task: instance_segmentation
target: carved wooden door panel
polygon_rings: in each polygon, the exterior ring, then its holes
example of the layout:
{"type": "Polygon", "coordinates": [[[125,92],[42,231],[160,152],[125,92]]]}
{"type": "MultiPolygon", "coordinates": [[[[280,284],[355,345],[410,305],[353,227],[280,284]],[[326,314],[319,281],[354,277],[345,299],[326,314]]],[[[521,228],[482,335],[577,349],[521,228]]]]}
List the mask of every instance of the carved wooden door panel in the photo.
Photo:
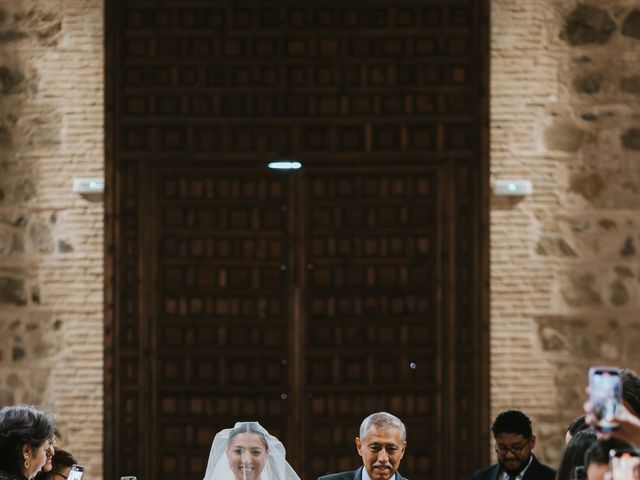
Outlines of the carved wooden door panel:
{"type": "Polygon", "coordinates": [[[438,301],[446,278],[443,266],[445,233],[442,203],[446,176],[441,164],[430,167],[343,169],[333,172],[314,172],[306,177],[305,194],[308,200],[305,212],[307,239],[305,306],[308,315],[304,343],[304,374],[306,442],[305,458],[307,478],[333,471],[353,470],[357,464],[353,445],[358,425],[354,420],[380,410],[391,411],[407,424],[410,447],[401,471],[411,478],[442,478],[443,469],[441,463],[443,421],[443,336],[448,329],[444,322],[443,302],[438,301]]]}
{"type": "Polygon", "coordinates": [[[202,478],[208,454],[214,434],[242,419],[257,419],[276,436],[286,438],[289,408],[287,395],[290,390],[288,361],[290,345],[290,291],[291,235],[287,207],[290,202],[289,182],[285,175],[272,175],[265,169],[242,170],[216,169],[175,169],[160,169],[153,174],[154,201],[151,211],[155,218],[153,240],[158,246],[157,252],[150,248],[149,257],[154,259],[149,274],[158,281],[148,302],[154,307],[149,324],[151,388],[150,438],[156,461],[150,464],[152,478],[202,478]]]}
{"type": "Polygon", "coordinates": [[[410,445],[400,470],[410,478],[466,479],[472,469],[488,460],[487,215],[486,48],[487,0],[308,1],[124,0],[107,3],[107,226],[105,364],[105,480],[136,473],[139,479],[202,479],[213,434],[238,420],[255,419],[284,441],[289,459],[302,478],[312,480],[321,473],[355,468],[359,463],[353,443],[361,419],[382,408],[398,415],[407,423],[410,445]],[[264,164],[283,157],[301,160],[305,167],[294,173],[270,172],[264,164]]]}

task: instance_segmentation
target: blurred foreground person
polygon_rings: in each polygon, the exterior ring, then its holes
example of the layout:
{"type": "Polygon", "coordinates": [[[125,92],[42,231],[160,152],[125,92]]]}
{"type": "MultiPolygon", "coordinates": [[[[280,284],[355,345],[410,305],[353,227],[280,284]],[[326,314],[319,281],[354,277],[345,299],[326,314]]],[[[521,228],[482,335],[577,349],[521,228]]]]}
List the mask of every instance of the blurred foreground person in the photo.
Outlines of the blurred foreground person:
{"type": "Polygon", "coordinates": [[[47,480],[66,480],[68,477],[72,466],[77,463],[76,459],[68,452],[60,448],[54,447],[54,454],[52,458],[52,469],[46,473],[47,480]]]}
{"type": "Polygon", "coordinates": [[[576,467],[584,466],[585,453],[591,446],[597,442],[597,437],[595,431],[591,429],[586,429],[576,433],[566,445],[563,451],[557,475],[555,480],[575,480],[574,474],[576,467]]]}
{"type": "Polygon", "coordinates": [[[5,407],[0,410],[0,480],[31,480],[41,471],[54,452],[52,444],[54,433],[53,419],[45,413],[32,406],[20,405],[5,407]]]}

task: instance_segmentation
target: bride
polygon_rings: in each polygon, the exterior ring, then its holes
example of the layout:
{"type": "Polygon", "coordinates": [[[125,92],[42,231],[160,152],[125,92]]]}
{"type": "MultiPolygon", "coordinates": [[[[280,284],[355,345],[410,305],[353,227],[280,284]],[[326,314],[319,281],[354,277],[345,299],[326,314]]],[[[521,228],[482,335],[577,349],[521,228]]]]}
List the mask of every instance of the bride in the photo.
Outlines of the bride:
{"type": "Polygon", "coordinates": [[[257,422],[237,422],[233,428],[222,430],[214,438],[208,462],[204,480],[301,480],[285,459],[285,449],[282,443],[275,437],[271,435],[257,422]]]}

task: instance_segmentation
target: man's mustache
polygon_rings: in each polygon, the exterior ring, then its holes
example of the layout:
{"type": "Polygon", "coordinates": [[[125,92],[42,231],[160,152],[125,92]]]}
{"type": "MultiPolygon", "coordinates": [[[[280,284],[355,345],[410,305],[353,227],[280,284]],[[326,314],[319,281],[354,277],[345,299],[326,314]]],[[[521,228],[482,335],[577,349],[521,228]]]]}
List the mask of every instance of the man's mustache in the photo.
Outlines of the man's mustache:
{"type": "Polygon", "coordinates": [[[379,462],[375,462],[373,465],[373,468],[380,467],[392,468],[392,465],[388,462],[383,463],[379,462]]]}

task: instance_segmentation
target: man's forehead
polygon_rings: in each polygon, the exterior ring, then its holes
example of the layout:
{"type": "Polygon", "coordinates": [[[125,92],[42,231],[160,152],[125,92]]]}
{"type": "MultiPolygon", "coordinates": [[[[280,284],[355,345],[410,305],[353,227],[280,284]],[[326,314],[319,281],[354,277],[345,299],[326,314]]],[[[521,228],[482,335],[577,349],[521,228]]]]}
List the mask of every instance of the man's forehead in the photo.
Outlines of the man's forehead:
{"type": "Polygon", "coordinates": [[[521,434],[503,432],[503,433],[496,434],[495,438],[496,442],[507,444],[513,444],[527,442],[528,438],[521,434]]]}
{"type": "Polygon", "coordinates": [[[363,440],[371,444],[395,444],[397,445],[402,443],[402,433],[400,429],[394,426],[382,427],[377,427],[373,425],[366,430],[363,440]]]}

